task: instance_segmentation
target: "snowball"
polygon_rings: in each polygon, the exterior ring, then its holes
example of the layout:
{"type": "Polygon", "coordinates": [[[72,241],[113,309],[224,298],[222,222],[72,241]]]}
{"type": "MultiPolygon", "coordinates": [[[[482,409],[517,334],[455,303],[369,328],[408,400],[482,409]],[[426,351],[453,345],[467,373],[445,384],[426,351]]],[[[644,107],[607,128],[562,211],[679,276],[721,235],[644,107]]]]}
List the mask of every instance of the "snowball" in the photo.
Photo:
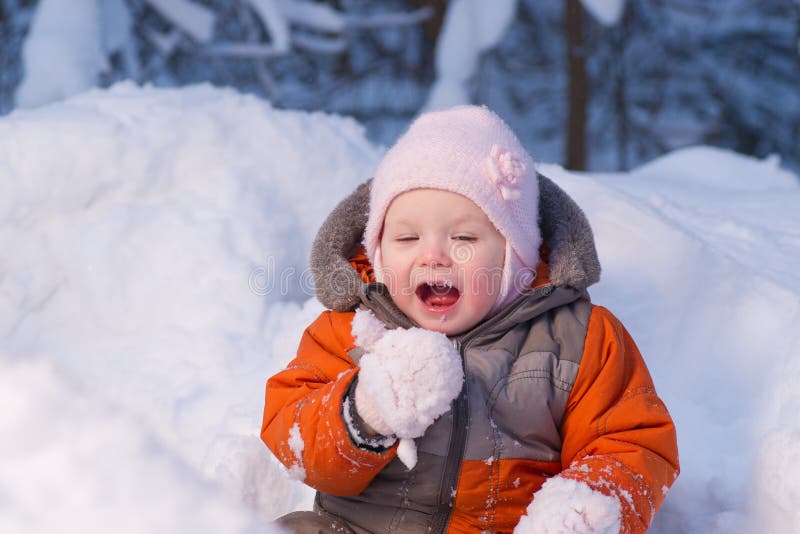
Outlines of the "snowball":
{"type": "Polygon", "coordinates": [[[618,534],[620,529],[621,515],[621,507],[617,499],[594,490],[585,483],[559,477],[555,477],[548,480],[534,496],[534,500],[528,507],[526,515],[522,517],[514,531],[518,534],[618,534]]]}
{"type": "Polygon", "coordinates": [[[389,330],[375,345],[373,351],[362,358],[360,379],[376,403],[381,414],[399,437],[419,437],[437,417],[448,410],[451,402],[460,392],[463,381],[463,373],[460,356],[444,334],[418,328],[389,330]]]}
{"type": "Polygon", "coordinates": [[[375,342],[379,333],[372,313],[364,312],[354,317],[354,332],[358,339],[366,339],[373,348],[360,359],[359,387],[364,387],[385,422],[401,440],[399,457],[411,469],[416,463],[416,451],[413,443],[408,439],[422,436],[435,419],[447,411],[451,402],[460,393],[464,378],[460,355],[447,337],[443,334],[418,328],[388,330],[375,342]]]}

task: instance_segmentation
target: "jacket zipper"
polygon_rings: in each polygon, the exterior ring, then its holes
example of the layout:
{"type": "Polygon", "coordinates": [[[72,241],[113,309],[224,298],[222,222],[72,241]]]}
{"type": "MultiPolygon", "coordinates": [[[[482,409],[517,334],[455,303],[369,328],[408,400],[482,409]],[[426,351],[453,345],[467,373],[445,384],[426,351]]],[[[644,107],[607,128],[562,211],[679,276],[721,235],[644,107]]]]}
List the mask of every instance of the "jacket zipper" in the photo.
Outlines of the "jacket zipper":
{"type": "MultiPolygon", "coordinates": [[[[429,531],[436,534],[444,534],[449,523],[454,505],[457,484],[464,455],[469,424],[467,371],[465,354],[469,344],[483,332],[521,305],[522,299],[502,313],[491,318],[481,325],[460,338],[453,338],[453,342],[460,355],[465,382],[461,393],[456,399],[453,411],[452,431],[445,466],[439,491],[438,508],[433,517],[429,531]]],[[[533,294],[540,296],[548,296],[553,290],[552,284],[534,289],[533,294]]]]}
{"type": "Polygon", "coordinates": [[[465,352],[461,341],[453,338],[453,343],[461,358],[462,368],[465,379],[464,386],[461,393],[456,399],[453,409],[452,429],[445,466],[439,490],[438,508],[432,520],[430,531],[437,534],[444,533],[449,522],[455,498],[455,491],[466,444],[466,438],[469,422],[466,370],[465,352]]]}

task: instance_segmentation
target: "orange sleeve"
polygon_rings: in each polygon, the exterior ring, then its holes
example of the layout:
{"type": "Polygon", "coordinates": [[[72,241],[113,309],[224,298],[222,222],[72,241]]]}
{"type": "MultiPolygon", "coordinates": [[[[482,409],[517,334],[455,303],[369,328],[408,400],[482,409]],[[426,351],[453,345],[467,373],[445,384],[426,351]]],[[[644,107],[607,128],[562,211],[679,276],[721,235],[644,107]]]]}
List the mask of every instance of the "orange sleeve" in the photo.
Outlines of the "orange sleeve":
{"type": "Polygon", "coordinates": [[[664,404],[657,395],[647,368],[633,340],[618,319],[603,307],[595,307],[590,316],[582,361],[562,424],[562,476],[584,482],[596,490],[619,499],[622,511],[621,533],[644,533],[679,472],[677,442],[674,424],[664,404]]]}
{"type": "Polygon", "coordinates": [[[356,446],[351,439],[345,424],[343,414],[343,398],[358,370],[346,352],[355,346],[350,331],[353,314],[325,311],[304,332],[298,350],[297,357],[282,371],[267,380],[261,438],[279,460],[290,470],[290,474],[303,478],[305,483],[323,492],[335,495],[352,495],[360,493],[381,469],[395,457],[394,449],[380,453],[356,446]]]}

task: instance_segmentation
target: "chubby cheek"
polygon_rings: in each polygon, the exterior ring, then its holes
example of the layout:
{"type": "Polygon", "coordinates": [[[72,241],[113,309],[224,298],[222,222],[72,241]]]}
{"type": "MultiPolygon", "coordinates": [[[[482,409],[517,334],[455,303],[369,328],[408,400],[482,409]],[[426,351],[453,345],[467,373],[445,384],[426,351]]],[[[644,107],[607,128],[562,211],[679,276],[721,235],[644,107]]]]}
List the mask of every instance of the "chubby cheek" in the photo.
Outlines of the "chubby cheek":
{"type": "Polygon", "coordinates": [[[407,281],[399,276],[399,273],[393,272],[385,272],[383,282],[386,286],[390,295],[395,302],[399,303],[404,299],[408,300],[409,295],[413,293],[409,288],[407,281]]]}
{"type": "Polygon", "coordinates": [[[407,300],[409,295],[413,295],[413,290],[410,286],[410,269],[404,267],[403,263],[399,261],[392,255],[384,256],[382,269],[376,272],[376,280],[384,284],[387,288],[390,295],[398,305],[400,300],[404,298],[407,300]]]}
{"type": "Polygon", "coordinates": [[[501,271],[493,272],[480,271],[478,272],[473,272],[468,281],[468,289],[464,294],[465,303],[472,313],[487,313],[496,301],[499,292],[501,271]]]}
{"type": "Polygon", "coordinates": [[[496,298],[499,291],[502,276],[503,264],[498,262],[496,258],[477,258],[485,260],[459,266],[462,273],[462,286],[468,294],[474,297],[491,297],[496,298]]]}

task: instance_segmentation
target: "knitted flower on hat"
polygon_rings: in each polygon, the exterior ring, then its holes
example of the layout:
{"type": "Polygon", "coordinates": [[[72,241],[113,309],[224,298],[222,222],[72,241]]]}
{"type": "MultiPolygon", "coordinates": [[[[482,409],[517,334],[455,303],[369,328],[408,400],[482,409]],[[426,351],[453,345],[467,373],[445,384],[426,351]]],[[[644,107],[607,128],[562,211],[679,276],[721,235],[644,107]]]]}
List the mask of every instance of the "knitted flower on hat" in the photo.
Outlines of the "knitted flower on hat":
{"type": "Polygon", "coordinates": [[[386,211],[395,197],[410,190],[428,188],[448,191],[468,197],[482,210],[506,240],[506,259],[498,304],[507,303],[523,291],[538,263],[541,238],[538,222],[538,181],[534,161],[505,122],[487,108],[479,106],[460,106],[451,109],[423,114],[411,124],[408,130],[385,155],[377,168],[371,186],[370,211],[364,235],[364,245],[368,257],[376,269],[381,269],[380,239],[386,211]]]}

